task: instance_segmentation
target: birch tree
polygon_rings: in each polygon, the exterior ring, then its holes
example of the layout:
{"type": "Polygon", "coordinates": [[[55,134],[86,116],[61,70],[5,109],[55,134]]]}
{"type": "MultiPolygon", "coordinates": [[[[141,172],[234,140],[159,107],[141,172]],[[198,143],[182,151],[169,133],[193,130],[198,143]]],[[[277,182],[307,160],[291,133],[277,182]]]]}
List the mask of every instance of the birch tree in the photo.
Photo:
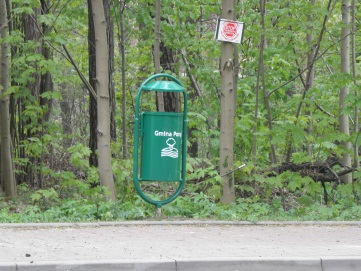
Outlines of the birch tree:
{"type": "Polygon", "coordinates": [[[91,0],[94,25],[96,53],[96,73],[97,99],[97,120],[98,118],[97,131],[98,157],[99,175],[101,185],[107,187],[111,193],[109,198],[115,200],[116,198],[116,194],[111,165],[111,155],[110,144],[111,140],[110,135],[110,100],[108,88],[109,82],[108,50],[106,25],[103,1],[91,0]]]}
{"type": "Polygon", "coordinates": [[[4,184],[5,190],[5,197],[12,198],[16,196],[16,184],[14,176],[13,166],[12,159],[12,148],[10,130],[9,100],[9,97],[7,93],[8,89],[9,79],[9,71],[8,54],[9,48],[8,44],[6,40],[8,28],[6,5],[6,0],[0,0],[0,36],[2,40],[1,44],[0,65],[0,90],[1,88],[0,97],[1,97],[0,104],[0,114],[1,122],[0,120],[1,128],[0,126],[1,142],[1,180],[4,184]]]}

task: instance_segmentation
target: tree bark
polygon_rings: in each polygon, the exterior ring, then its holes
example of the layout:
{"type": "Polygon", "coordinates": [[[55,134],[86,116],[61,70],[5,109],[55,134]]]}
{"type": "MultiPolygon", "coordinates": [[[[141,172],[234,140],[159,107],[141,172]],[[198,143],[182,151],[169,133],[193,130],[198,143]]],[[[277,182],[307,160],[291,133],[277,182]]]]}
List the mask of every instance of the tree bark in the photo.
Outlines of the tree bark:
{"type": "MultiPolygon", "coordinates": [[[[110,134],[112,140],[116,140],[115,109],[115,93],[113,81],[114,61],[114,41],[113,34],[114,36],[113,24],[110,17],[110,2],[107,0],[103,0],[105,20],[106,20],[108,55],[109,84],[108,88],[110,101],[110,134]]],[[[94,23],[92,15],[92,5],[90,0],[88,0],[88,47],[89,59],[88,57],[89,65],[89,82],[93,90],[97,93],[96,84],[96,44],[94,28],[94,23]]],[[[90,95],[89,102],[89,127],[90,131],[89,136],[89,147],[92,151],[89,160],[90,165],[97,167],[98,165],[98,159],[96,154],[97,146],[97,131],[96,133],[97,125],[97,99],[90,95]]]]}
{"type": "MultiPolygon", "coordinates": [[[[165,71],[167,70],[173,72],[171,73],[175,73],[174,66],[175,61],[174,56],[173,50],[168,47],[163,43],[165,42],[160,42],[160,52],[161,50],[160,64],[164,72],[165,71]]],[[[163,95],[164,107],[164,111],[169,112],[179,112],[180,110],[180,98],[179,93],[171,92],[164,92],[163,95]]]]}
{"type": "MultiPolygon", "coordinates": [[[[270,159],[272,164],[276,164],[277,160],[275,151],[275,147],[272,143],[273,138],[271,132],[273,127],[272,125],[272,121],[270,104],[269,97],[267,93],[265,83],[264,60],[264,49],[266,45],[265,33],[261,33],[260,53],[258,69],[256,88],[256,107],[254,119],[255,122],[254,133],[253,150],[254,164],[256,164],[257,156],[257,130],[258,114],[259,98],[260,82],[262,79],[262,90],[265,104],[267,112],[267,122],[268,128],[270,132],[269,138],[270,142],[270,159]]],[[[261,22],[262,31],[265,31],[265,26],[264,19],[266,10],[265,9],[265,0],[260,0],[260,4],[261,22]]]]}
{"type": "MultiPolygon", "coordinates": [[[[41,75],[40,89],[40,93],[48,92],[48,91],[52,92],[53,90],[53,85],[52,76],[50,72],[46,72],[46,73],[41,75]]],[[[48,122],[50,117],[51,112],[53,103],[53,99],[44,98],[40,98],[40,104],[47,107],[47,109],[43,116],[43,121],[48,122]]],[[[43,40],[42,45],[42,53],[45,59],[48,60],[52,58],[51,50],[49,46],[45,43],[47,42],[43,40]]],[[[42,14],[49,14],[49,11],[48,4],[45,0],[41,0],[42,14]]],[[[48,32],[50,27],[43,23],[42,28],[42,32],[44,35],[48,32]]]]}
{"type": "MultiPolygon", "coordinates": [[[[161,4],[161,0],[156,0],[155,3],[155,33],[154,46],[154,50],[153,54],[154,54],[155,74],[160,73],[161,69],[160,60],[160,22],[161,4]]],[[[157,92],[156,96],[156,100],[158,111],[164,111],[164,105],[163,92],[157,92]]]]}
{"type": "Polygon", "coordinates": [[[104,9],[106,24],[107,33],[108,47],[108,55],[109,77],[109,86],[110,108],[111,109],[110,114],[110,130],[111,140],[114,141],[116,140],[116,126],[115,117],[116,113],[115,109],[116,105],[115,98],[115,91],[113,79],[114,67],[114,24],[111,18],[110,13],[110,0],[103,0],[104,9]]]}
{"type": "MultiPolygon", "coordinates": [[[[309,79],[309,88],[312,88],[314,80],[314,67],[312,64],[314,57],[313,55],[314,51],[312,47],[314,38],[313,34],[310,32],[311,33],[307,33],[306,37],[308,48],[309,46],[309,52],[307,56],[307,65],[309,68],[308,73],[310,74],[309,79]]],[[[309,116],[307,131],[307,134],[311,136],[313,128],[312,121],[312,112],[308,108],[305,114],[309,116]]],[[[307,145],[307,153],[310,157],[312,154],[312,147],[310,142],[308,140],[307,145]]],[[[312,23],[313,19],[313,17],[312,16],[308,16],[308,21],[312,23]]],[[[310,0],[311,5],[314,6],[315,4],[315,0],[310,0]]]]}
{"type": "MultiPolygon", "coordinates": [[[[222,178],[223,189],[220,201],[225,204],[235,201],[235,195],[234,174],[233,170],[234,161],[234,129],[235,107],[235,94],[236,88],[234,85],[234,43],[222,42],[221,47],[221,60],[220,64],[221,84],[221,102],[220,137],[220,165],[219,163],[220,174],[222,178]]],[[[231,20],[234,18],[235,8],[235,0],[222,0],[222,18],[231,20]]]]}
{"type": "Polygon", "coordinates": [[[0,95],[1,98],[0,103],[0,111],[1,122],[0,120],[1,128],[0,126],[1,134],[1,155],[0,153],[1,161],[1,179],[4,185],[6,198],[12,198],[16,196],[16,182],[14,176],[12,156],[12,148],[10,130],[9,101],[9,97],[6,93],[8,89],[9,81],[9,65],[8,61],[9,47],[8,43],[5,40],[7,36],[8,27],[6,5],[6,0],[0,0],[0,36],[3,40],[1,44],[0,63],[0,86],[1,90],[0,95]]]}
{"type": "MultiPolygon", "coordinates": [[[[96,94],[97,92],[95,79],[96,77],[96,52],[95,39],[94,24],[92,12],[93,9],[91,0],[88,0],[88,60],[89,78],[89,82],[96,94]]],[[[98,165],[98,159],[96,154],[97,146],[97,131],[96,133],[97,125],[97,99],[91,95],[89,98],[89,147],[91,151],[89,158],[89,165],[97,167],[98,165]]]]}
{"type": "MultiPolygon", "coordinates": [[[[40,8],[34,8],[33,10],[34,14],[30,15],[28,14],[24,14],[22,23],[23,23],[25,41],[33,41],[41,44],[41,33],[38,27],[38,18],[40,14],[40,8]]],[[[26,183],[34,187],[40,187],[42,182],[42,176],[39,168],[41,168],[42,158],[33,155],[26,157],[29,161],[26,166],[25,170],[25,179],[26,183]]],[[[35,72],[30,75],[34,80],[28,80],[27,87],[30,91],[32,96],[34,97],[34,101],[31,102],[35,104],[40,104],[41,84],[41,74],[39,70],[38,64],[35,62],[33,65],[35,72]]],[[[26,140],[32,137],[41,138],[41,134],[38,129],[32,130],[34,129],[27,129],[26,134],[22,135],[22,140],[26,140]]],[[[34,53],[41,54],[42,50],[40,45],[35,48],[34,53]]],[[[25,111],[28,101],[23,101],[21,111],[25,111]]],[[[38,128],[43,125],[43,119],[38,117],[38,124],[38,128]]],[[[31,125],[32,120],[27,120],[23,125],[23,126],[31,125]]]]}
{"type": "MultiPolygon", "coordinates": [[[[344,25],[341,30],[341,38],[343,38],[341,42],[341,72],[349,74],[350,72],[350,31],[349,27],[350,23],[350,0],[342,0],[342,20],[344,25]]],[[[339,100],[339,128],[341,133],[348,135],[350,134],[349,127],[349,117],[343,111],[346,106],[345,99],[349,92],[349,86],[345,86],[340,89],[339,100]]],[[[341,160],[341,164],[345,167],[351,168],[351,157],[349,153],[345,153],[341,160]]],[[[341,181],[344,183],[351,183],[352,179],[352,174],[348,174],[341,177],[341,181]]],[[[351,142],[342,142],[342,145],[348,150],[352,149],[351,142]]]]}
{"type": "Polygon", "coordinates": [[[96,58],[96,85],[98,93],[97,98],[97,104],[98,110],[97,114],[98,118],[97,134],[98,152],[98,161],[100,181],[101,185],[107,187],[110,193],[108,199],[116,200],[116,194],[112,171],[111,161],[110,138],[110,100],[108,88],[109,86],[108,45],[107,43],[106,24],[103,4],[101,1],[91,0],[95,34],[96,58]]]}
{"type": "MultiPolygon", "coordinates": [[[[3,181],[2,180],[2,168],[1,164],[2,166],[1,155],[1,133],[0,135],[0,192],[3,192],[5,190],[5,186],[3,181]]],[[[0,108],[0,131],[2,130],[2,126],[1,119],[2,119],[1,112],[1,107],[0,108]]],[[[1,73],[1,67],[0,69],[0,75],[1,73]]],[[[1,94],[1,89],[0,91],[0,96],[1,94]]],[[[1,53],[0,54],[0,59],[1,57],[1,53]]],[[[0,51],[1,52],[1,48],[0,51]]],[[[1,62],[0,64],[1,66],[1,62]]],[[[1,103],[0,105],[1,106],[1,103]]]]}
{"type": "Polygon", "coordinates": [[[63,84],[60,84],[61,93],[63,98],[60,102],[62,128],[64,136],[63,145],[65,149],[68,149],[72,144],[72,139],[71,135],[73,132],[72,110],[73,106],[72,106],[74,99],[74,98],[69,97],[66,83],[61,83],[63,84]]]}
{"type": "MultiPolygon", "coordinates": [[[[355,35],[356,27],[355,21],[356,17],[356,0],[352,0],[352,31],[351,40],[352,62],[352,72],[354,80],[354,85],[357,85],[356,74],[357,76],[356,61],[356,39],[355,35]]],[[[358,106],[355,106],[354,121],[354,133],[358,134],[359,132],[359,110],[358,106]]],[[[357,142],[355,142],[354,147],[354,167],[357,168],[359,167],[359,148],[357,142]]],[[[355,88],[355,97],[358,97],[359,93],[357,88],[355,88]]]]}
{"type": "MultiPolygon", "coordinates": [[[[49,121],[53,103],[53,98],[45,98],[40,95],[47,92],[53,92],[53,86],[52,75],[48,70],[45,74],[41,74],[40,79],[40,94],[39,101],[40,99],[40,104],[44,109],[44,113],[41,120],[43,124],[47,122],[49,121]]],[[[44,39],[44,35],[48,32],[50,27],[43,23],[42,28],[42,33],[43,37],[42,42],[42,55],[46,60],[50,60],[52,57],[51,50],[49,46],[44,39]]],[[[44,148],[44,144],[42,144],[42,149],[39,164],[40,167],[38,172],[39,186],[42,190],[44,186],[43,169],[43,165],[45,157],[44,148]]],[[[48,4],[45,0],[41,0],[41,14],[49,14],[49,9],[48,4]]],[[[39,133],[40,140],[42,140],[45,130],[43,125],[42,129],[39,133]]]]}
{"type": "Polygon", "coordinates": [[[128,155],[127,150],[127,139],[126,130],[127,132],[126,125],[127,123],[126,118],[126,76],[125,71],[126,73],[125,63],[126,59],[125,58],[125,50],[124,23],[124,18],[125,0],[121,0],[120,3],[120,36],[118,35],[118,41],[120,49],[122,62],[121,68],[122,76],[122,141],[123,155],[123,159],[126,159],[128,155]]]}

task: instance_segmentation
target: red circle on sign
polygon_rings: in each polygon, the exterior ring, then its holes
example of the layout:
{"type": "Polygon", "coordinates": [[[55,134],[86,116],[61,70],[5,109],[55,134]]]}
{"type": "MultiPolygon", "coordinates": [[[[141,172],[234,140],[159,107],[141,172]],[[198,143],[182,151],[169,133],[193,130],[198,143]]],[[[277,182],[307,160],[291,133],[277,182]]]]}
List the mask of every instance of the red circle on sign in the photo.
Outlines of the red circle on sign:
{"type": "Polygon", "coordinates": [[[223,29],[222,33],[225,38],[228,39],[232,40],[232,39],[236,38],[237,34],[237,25],[233,22],[225,22],[223,26],[223,29]]]}

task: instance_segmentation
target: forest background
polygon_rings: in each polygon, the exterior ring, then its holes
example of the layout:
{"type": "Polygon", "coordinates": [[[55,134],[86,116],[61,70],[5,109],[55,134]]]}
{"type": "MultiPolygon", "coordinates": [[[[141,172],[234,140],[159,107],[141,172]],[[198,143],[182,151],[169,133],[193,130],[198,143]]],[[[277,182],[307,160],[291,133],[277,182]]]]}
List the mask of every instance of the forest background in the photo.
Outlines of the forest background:
{"type": "MultiPolygon", "coordinates": [[[[359,171],[359,122],[360,38],[359,3],[355,0],[277,0],[222,0],[181,1],[159,0],[120,1],[102,0],[0,0],[1,64],[0,76],[1,90],[1,157],[0,222],[32,222],[143,219],[152,217],[155,208],[142,201],[133,188],[132,177],[134,114],[134,99],[140,84],[150,75],[160,72],[169,73],[180,79],[189,94],[187,180],[185,189],[175,201],[163,207],[163,215],[171,219],[181,218],[259,220],[360,220],[361,175],[359,171]],[[218,17],[238,20],[245,23],[243,42],[237,45],[215,42],[214,33],[218,17]],[[231,82],[229,89],[224,81],[227,73],[231,82]],[[109,144],[101,139],[109,135],[109,144]]],[[[179,97],[164,95],[143,100],[142,107],[153,110],[178,111],[179,97]]],[[[175,189],[174,185],[147,183],[142,187],[155,198],[165,197],[175,189]]]]}

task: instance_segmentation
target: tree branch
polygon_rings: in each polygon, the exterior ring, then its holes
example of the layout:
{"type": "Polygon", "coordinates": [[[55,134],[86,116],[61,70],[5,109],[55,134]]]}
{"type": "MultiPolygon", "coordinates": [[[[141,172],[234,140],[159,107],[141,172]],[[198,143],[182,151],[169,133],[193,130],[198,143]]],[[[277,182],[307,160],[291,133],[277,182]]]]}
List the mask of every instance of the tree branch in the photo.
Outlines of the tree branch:
{"type": "Polygon", "coordinates": [[[298,74],[294,76],[290,79],[284,83],[274,89],[269,93],[268,92],[268,96],[272,95],[272,94],[293,81],[297,78],[298,78],[300,74],[304,73],[306,71],[317,61],[324,55],[334,46],[347,37],[353,33],[351,33],[341,38],[335,42],[333,43],[327,48],[317,57],[316,57],[312,63],[305,68],[301,70],[298,74]]]}
{"type": "Polygon", "coordinates": [[[187,73],[192,83],[193,87],[195,90],[198,97],[201,97],[202,95],[202,93],[197,81],[196,80],[193,75],[192,75],[190,71],[190,67],[189,63],[182,50],[179,50],[180,54],[181,53],[183,61],[185,64],[187,73]]]}
{"type": "MultiPolygon", "coordinates": [[[[85,77],[76,64],[70,53],[64,43],[62,46],[67,56],[66,58],[73,66],[77,72],[81,80],[89,92],[90,95],[96,100],[97,95],[95,91],[85,77]]],[[[30,14],[30,16],[35,23],[36,27],[43,37],[44,35],[44,34],[38,24],[36,19],[31,16],[30,14]]],[[[54,47],[47,39],[46,41],[53,49],[54,47]]],[[[55,27],[54,26],[54,31],[57,35],[58,33],[55,27]]],[[[64,56],[65,55],[61,53],[61,55],[62,55],[64,56]]],[[[56,51],[60,52],[57,50],[56,50],[56,51]]]]}

